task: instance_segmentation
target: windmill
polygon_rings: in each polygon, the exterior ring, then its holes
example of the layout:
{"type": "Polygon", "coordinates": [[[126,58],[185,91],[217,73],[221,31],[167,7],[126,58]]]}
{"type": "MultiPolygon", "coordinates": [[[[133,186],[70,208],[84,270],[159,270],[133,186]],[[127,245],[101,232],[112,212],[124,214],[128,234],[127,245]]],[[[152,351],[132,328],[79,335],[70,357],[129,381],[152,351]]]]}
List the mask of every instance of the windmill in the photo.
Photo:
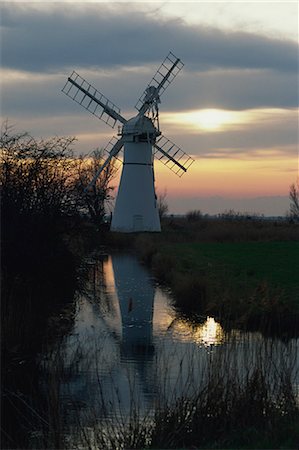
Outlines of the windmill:
{"type": "Polygon", "coordinates": [[[175,144],[161,134],[159,124],[159,111],[160,97],[182,68],[184,64],[173,53],[169,52],[136,104],[137,115],[127,121],[120,113],[120,109],[74,71],[68,79],[62,91],[98,118],[102,120],[113,128],[118,123],[118,137],[113,137],[106,147],[107,158],[97,172],[88,187],[92,187],[101,173],[114,158],[118,159],[119,154],[124,147],[123,166],[111,227],[111,231],[131,232],[142,231],[161,231],[155,188],[155,183],[153,162],[154,156],[180,177],[184,174],[194,161],[194,160],[175,144]]]}

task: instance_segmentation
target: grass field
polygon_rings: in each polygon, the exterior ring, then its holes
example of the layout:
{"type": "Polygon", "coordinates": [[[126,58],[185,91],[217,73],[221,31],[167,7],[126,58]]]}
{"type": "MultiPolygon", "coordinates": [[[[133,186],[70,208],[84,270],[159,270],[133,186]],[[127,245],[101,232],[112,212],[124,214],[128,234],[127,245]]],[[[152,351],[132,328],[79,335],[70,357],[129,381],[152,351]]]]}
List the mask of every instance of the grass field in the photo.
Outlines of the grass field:
{"type": "Polygon", "coordinates": [[[256,242],[214,243],[198,243],[176,244],[168,247],[164,247],[163,251],[171,255],[177,260],[177,266],[178,270],[184,272],[188,271],[197,272],[199,277],[203,274],[208,275],[214,279],[226,280],[232,282],[240,289],[254,288],[257,284],[265,282],[274,289],[278,289],[283,292],[286,297],[295,299],[299,309],[299,242],[290,242],[256,242]]]}
{"type": "Polygon", "coordinates": [[[140,235],[136,240],[136,245],[139,255],[152,269],[156,277],[172,289],[177,306],[187,314],[212,315],[241,327],[253,326],[259,328],[261,324],[278,329],[278,326],[287,329],[299,325],[299,242],[298,227],[285,224],[262,223],[212,222],[199,221],[191,224],[184,222],[176,224],[176,229],[169,229],[158,235],[140,235]]]}

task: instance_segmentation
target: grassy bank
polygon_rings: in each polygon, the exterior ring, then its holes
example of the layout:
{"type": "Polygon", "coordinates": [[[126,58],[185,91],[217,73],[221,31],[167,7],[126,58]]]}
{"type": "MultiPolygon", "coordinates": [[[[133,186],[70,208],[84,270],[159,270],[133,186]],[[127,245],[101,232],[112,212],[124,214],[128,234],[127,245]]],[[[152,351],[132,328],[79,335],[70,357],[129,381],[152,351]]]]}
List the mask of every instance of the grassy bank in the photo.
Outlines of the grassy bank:
{"type": "Polygon", "coordinates": [[[244,328],[261,328],[279,332],[291,329],[295,330],[299,322],[299,228],[296,224],[261,221],[252,222],[248,220],[241,221],[213,220],[201,220],[190,223],[183,219],[167,221],[163,233],[154,235],[141,234],[132,238],[131,246],[135,246],[140,258],[149,266],[160,282],[170,287],[174,293],[176,306],[188,315],[214,315],[224,323],[244,328]]]}
{"type": "Polygon", "coordinates": [[[158,278],[171,286],[176,297],[178,306],[186,311],[202,314],[215,315],[221,319],[233,321],[235,325],[243,326],[256,324],[287,326],[299,316],[299,284],[297,275],[299,271],[299,242],[252,242],[250,243],[187,243],[161,246],[153,256],[151,260],[152,269],[158,278]]]}

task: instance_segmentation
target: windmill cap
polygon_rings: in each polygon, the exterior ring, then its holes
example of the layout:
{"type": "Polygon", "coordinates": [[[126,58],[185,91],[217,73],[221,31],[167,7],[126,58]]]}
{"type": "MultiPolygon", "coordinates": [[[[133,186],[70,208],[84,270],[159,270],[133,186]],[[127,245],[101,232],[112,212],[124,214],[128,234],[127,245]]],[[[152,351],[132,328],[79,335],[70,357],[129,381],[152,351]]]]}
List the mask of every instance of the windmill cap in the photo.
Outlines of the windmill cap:
{"type": "Polygon", "coordinates": [[[156,129],[151,119],[145,116],[141,116],[137,115],[126,122],[123,127],[123,134],[137,134],[137,135],[145,133],[153,134],[154,132],[156,135],[156,129]]]}

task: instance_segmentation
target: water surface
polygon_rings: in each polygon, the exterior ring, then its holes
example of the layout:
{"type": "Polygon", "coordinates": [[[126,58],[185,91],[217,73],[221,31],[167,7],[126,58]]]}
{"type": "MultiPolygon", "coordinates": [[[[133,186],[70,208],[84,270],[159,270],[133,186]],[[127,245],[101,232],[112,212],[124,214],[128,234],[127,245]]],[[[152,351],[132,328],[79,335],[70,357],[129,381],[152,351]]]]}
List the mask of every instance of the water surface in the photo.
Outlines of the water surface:
{"type": "Polygon", "coordinates": [[[62,399],[68,407],[70,417],[80,414],[81,422],[88,423],[92,410],[92,416],[115,419],[117,415],[124,417],[129,416],[134,408],[140,414],[149,414],[159,405],[173,402],[182,395],[191,397],[213,377],[213,373],[222,373],[224,378],[229,376],[241,385],[256,367],[262,367],[273,381],[282,366],[291,371],[296,390],[299,384],[298,371],[298,340],[291,340],[285,343],[277,339],[264,338],[260,333],[243,333],[237,330],[225,333],[220,324],[212,317],[204,318],[201,324],[196,324],[181,316],[174,306],[171,293],[159,286],[145,267],[140,264],[134,256],[125,254],[113,254],[90,259],[88,281],[84,290],[77,298],[75,322],[72,332],[65,337],[62,347],[65,367],[70,375],[61,384],[62,399]]]}

